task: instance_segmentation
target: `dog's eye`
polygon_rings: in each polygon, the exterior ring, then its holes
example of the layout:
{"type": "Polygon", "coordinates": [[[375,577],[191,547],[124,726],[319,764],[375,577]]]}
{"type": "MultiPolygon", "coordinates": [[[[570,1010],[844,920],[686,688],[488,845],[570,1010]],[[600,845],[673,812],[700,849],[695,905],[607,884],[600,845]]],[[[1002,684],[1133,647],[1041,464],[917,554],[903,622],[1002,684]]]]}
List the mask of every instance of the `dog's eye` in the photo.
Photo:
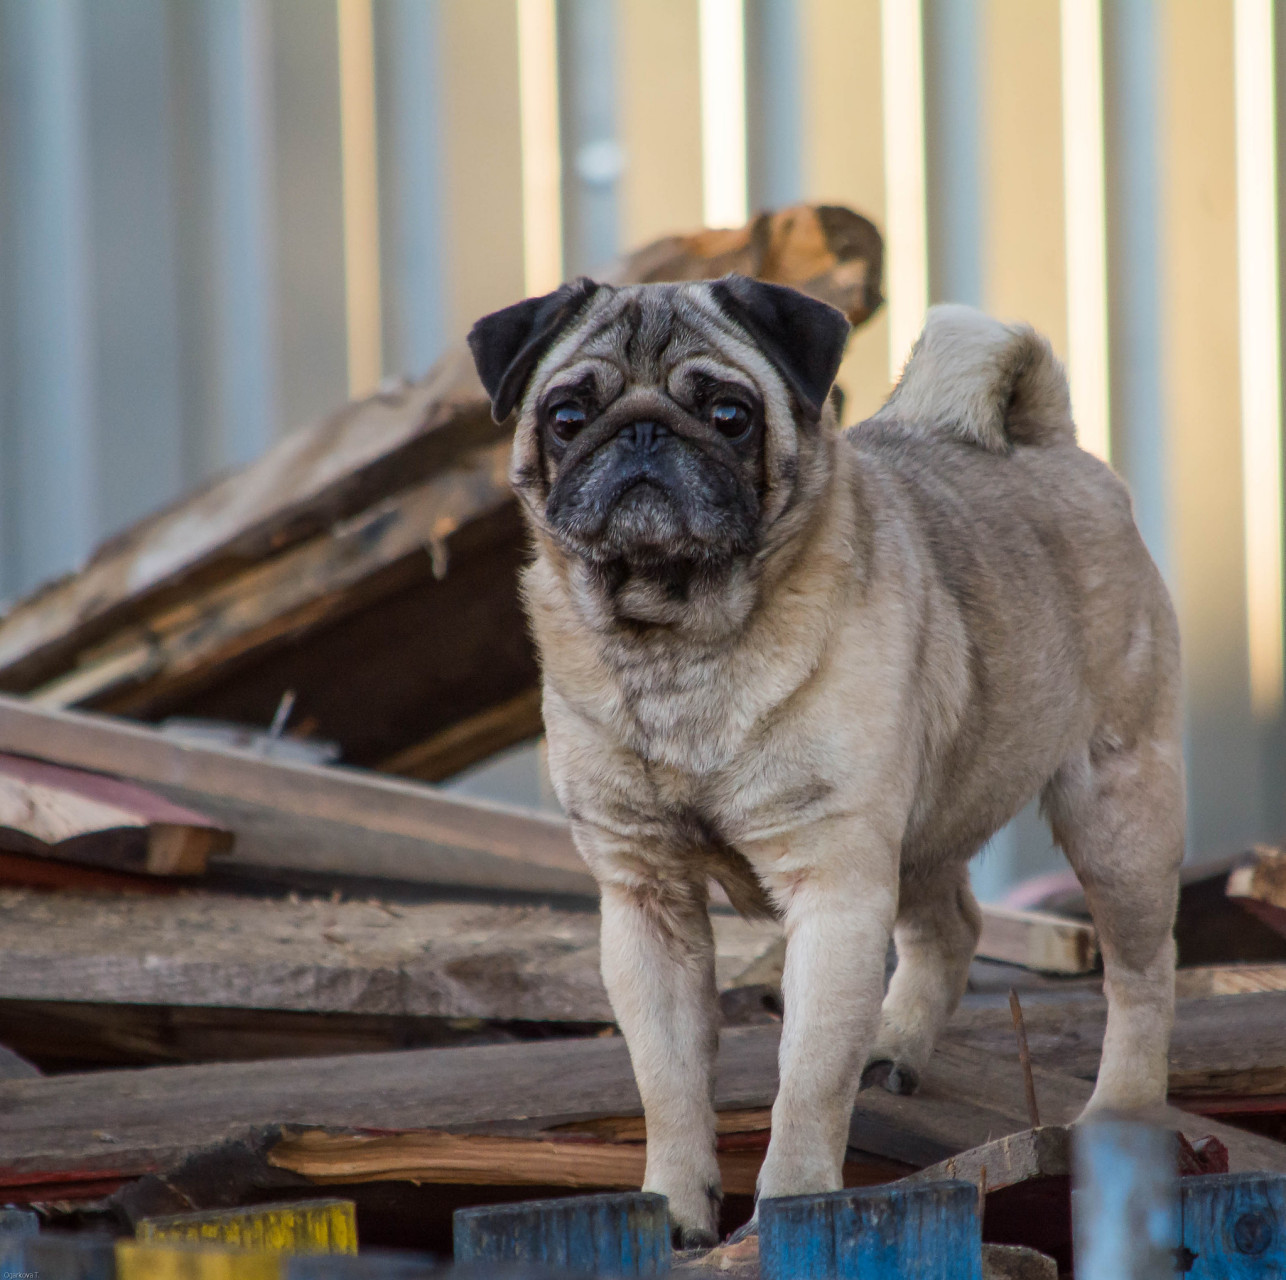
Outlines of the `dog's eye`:
{"type": "Polygon", "coordinates": [[[720,433],[730,440],[738,440],[747,433],[752,423],[752,416],[744,406],[734,401],[718,401],[710,408],[710,418],[712,423],[720,433]]]}
{"type": "Polygon", "coordinates": [[[560,440],[566,442],[571,440],[585,425],[587,418],[585,410],[577,404],[568,402],[554,406],[549,415],[549,419],[553,433],[560,440]]]}

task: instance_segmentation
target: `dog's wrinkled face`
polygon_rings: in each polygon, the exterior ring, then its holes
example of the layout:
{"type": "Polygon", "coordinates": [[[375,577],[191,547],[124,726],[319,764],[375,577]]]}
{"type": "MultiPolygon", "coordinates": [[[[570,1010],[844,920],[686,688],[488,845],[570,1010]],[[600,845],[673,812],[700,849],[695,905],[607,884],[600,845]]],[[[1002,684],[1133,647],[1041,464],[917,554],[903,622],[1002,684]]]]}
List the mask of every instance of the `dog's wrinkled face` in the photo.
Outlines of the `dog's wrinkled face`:
{"type": "Polygon", "coordinates": [[[710,582],[759,549],[767,527],[789,504],[814,437],[849,328],[841,312],[794,291],[733,276],[717,282],[613,288],[583,280],[482,319],[470,334],[470,344],[498,420],[519,408],[511,477],[536,526],[564,550],[592,568],[610,591],[641,578],[683,598],[697,581],[710,582]]]}

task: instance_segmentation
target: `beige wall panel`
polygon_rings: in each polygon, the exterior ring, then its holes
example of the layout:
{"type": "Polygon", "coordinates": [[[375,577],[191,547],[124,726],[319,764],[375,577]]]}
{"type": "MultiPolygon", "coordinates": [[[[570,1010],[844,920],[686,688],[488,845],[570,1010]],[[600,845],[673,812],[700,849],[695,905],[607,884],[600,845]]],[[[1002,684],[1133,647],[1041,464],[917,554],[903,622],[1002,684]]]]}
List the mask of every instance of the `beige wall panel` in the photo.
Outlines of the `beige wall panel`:
{"type": "Polygon", "coordinates": [[[1059,0],[986,0],[982,6],[982,63],[980,80],[982,117],[984,307],[1005,319],[1024,319],[1046,334],[1063,360],[1067,349],[1059,0]]]}
{"type": "MultiPolygon", "coordinates": [[[[802,169],[806,200],[846,204],[885,228],[885,198],[881,87],[880,0],[799,0],[802,58],[802,169]]],[[[863,420],[877,409],[889,391],[887,314],[883,311],[853,336],[838,379],[846,395],[845,422],[863,420]]]]}
{"type": "Polygon", "coordinates": [[[1233,57],[1233,8],[1231,0],[1169,0],[1159,8],[1161,108],[1163,385],[1166,402],[1174,564],[1188,687],[1194,854],[1230,849],[1257,830],[1256,739],[1249,704],[1241,488],[1233,57]]]}
{"type": "Polygon", "coordinates": [[[634,248],[664,235],[696,229],[703,224],[703,211],[698,0],[620,0],[618,42],[620,131],[626,161],[621,186],[622,241],[626,248],[634,248]]]}
{"type": "Polygon", "coordinates": [[[449,301],[450,332],[460,337],[480,315],[520,299],[524,293],[521,154],[516,7],[513,0],[453,0],[441,6],[444,88],[443,98],[446,183],[445,223],[449,249],[446,255],[449,301]]]}

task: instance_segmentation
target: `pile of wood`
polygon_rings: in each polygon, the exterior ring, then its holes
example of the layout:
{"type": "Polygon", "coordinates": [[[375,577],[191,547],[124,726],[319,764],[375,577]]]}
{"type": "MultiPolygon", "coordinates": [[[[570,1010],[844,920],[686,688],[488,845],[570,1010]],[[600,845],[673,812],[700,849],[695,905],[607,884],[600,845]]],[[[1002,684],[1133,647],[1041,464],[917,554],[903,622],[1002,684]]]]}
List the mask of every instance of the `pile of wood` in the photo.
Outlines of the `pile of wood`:
{"type": "MultiPolygon", "coordinates": [[[[356,1201],[364,1242],[450,1252],[450,1210],[461,1205],[641,1184],[645,1142],[638,1096],[599,976],[595,890],[559,816],[470,799],[429,784],[540,732],[535,665],[515,593],[523,533],[504,478],[507,447],[462,351],[453,351],[419,384],[384,391],[286,439],[264,459],[119,536],[80,572],[19,603],[0,623],[0,1164],[4,1201],[36,1208],[46,1221],[124,1229],[157,1215],[339,1194],[356,1201]]],[[[1083,900],[1067,885],[1012,907],[988,907],[967,997],[916,1098],[863,1091],[853,1115],[845,1178],[855,1186],[950,1170],[979,1182],[989,1241],[1037,1244],[1066,1261],[1067,1124],[1090,1093],[1105,1023],[1098,950],[1083,900]],[[1030,1058],[1021,1062],[1007,998],[1020,992],[1030,1058]],[[1015,1226],[1054,1204],[1047,1239],[1015,1226]]],[[[1185,1135],[1193,1168],[1286,1169],[1286,899],[1286,854],[1261,848],[1186,876],[1180,913],[1181,996],[1166,1124],[1185,1135]]],[[[725,1027],[717,1090],[728,1229],[745,1220],[770,1131],[784,945],[776,924],[742,921],[716,898],[717,977],[725,1027]]],[[[843,209],[800,208],[761,217],[744,230],[674,238],[627,259],[617,279],[676,279],[740,270],[805,287],[862,322],[879,303],[880,239],[867,221],[843,209]]]]}

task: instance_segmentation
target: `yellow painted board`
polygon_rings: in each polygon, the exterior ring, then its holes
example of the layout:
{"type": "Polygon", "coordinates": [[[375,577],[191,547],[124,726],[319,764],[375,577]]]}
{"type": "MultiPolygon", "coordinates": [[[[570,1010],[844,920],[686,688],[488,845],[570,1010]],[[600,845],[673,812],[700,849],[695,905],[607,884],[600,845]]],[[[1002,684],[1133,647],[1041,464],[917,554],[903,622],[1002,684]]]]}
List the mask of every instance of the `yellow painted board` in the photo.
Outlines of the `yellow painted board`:
{"type": "Polygon", "coordinates": [[[277,1254],[357,1253],[357,1234],[354,1202],[340,1199],[322,1199],[157,1217],[140,1221],[135,1232],[138,1242],[206,1243],[277,1254]]]}
{"type": "Polygon", "coordinates": [[[282,1255],[232,1248],[186,1244],[158,1244],[133,1241],[118,1241],[115,1248],[117,1280],[283,1280],[282,1255]]]}

